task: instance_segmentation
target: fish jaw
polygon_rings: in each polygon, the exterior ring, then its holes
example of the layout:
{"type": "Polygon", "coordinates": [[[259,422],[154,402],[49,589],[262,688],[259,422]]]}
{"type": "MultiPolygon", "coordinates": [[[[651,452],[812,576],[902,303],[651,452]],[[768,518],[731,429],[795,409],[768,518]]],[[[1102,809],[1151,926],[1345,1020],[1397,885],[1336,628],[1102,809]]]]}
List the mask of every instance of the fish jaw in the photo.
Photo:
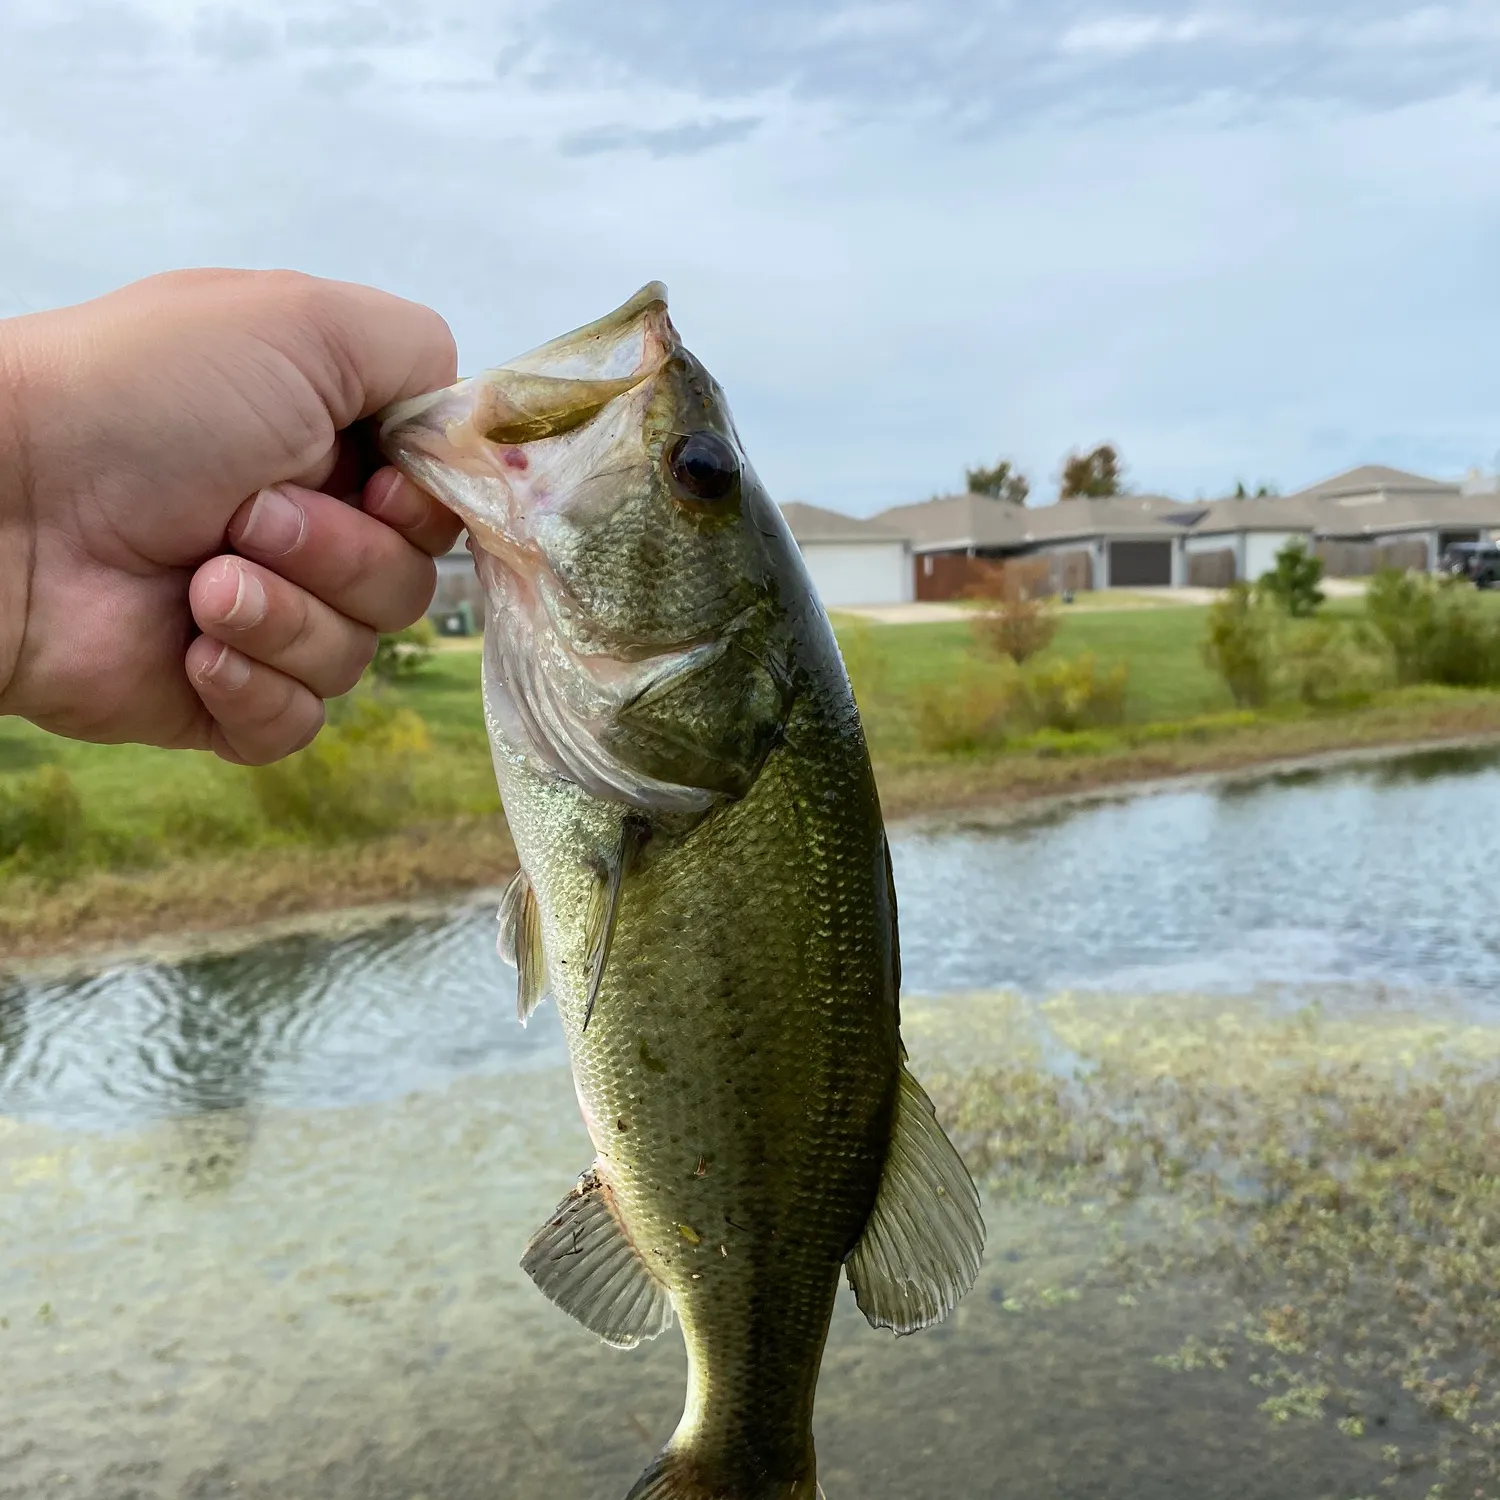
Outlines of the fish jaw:
{"type": "Polygon", "coordinates": [[[639,435],[653,377],[681,345],[667,311],[665,286],[653,281],[607,316],[448,388],[397,403],[379,414],[379,446],[394,465],[463,519],[474,544],[516,566],[537,560],[539,535],[553,515],[600,502],[594,476],[640,458],[639,435]]]}

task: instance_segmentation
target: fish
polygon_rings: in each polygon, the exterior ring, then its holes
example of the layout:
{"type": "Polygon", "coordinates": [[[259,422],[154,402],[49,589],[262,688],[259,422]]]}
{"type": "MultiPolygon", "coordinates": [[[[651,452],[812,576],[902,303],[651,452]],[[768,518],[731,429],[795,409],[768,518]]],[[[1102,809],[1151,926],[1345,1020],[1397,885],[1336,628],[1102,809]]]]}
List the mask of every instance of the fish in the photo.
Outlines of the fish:
{"type": "Polygon", "coordinates": [[[835,638],[785,521],[750,465],[721,387],[679,340],[661,283],[650,283],[609,315],[492,369],[379,413],[378,441],[385,458],[463,519],[485,601],[482,689],[496,778],[520,865],[499,906],[499,951],[515,968],[521,1021],[550,995],[561,1015],[577,1097],[596,1156],[524,1249],[521,1265],[544,1295],[605,1343],[629,1349],[680,1324],[689,1368],[682,1418],[627,1500],[810,1500],[819,1495],[813,1433],[814,1393],[842,1276],[870,1324],[904,1335],[944,1319],[976,1279],[985,1237],[978,1192],[908,1063],[900,1032],[898,918],[890,852],[865,736],[835,638]]]}

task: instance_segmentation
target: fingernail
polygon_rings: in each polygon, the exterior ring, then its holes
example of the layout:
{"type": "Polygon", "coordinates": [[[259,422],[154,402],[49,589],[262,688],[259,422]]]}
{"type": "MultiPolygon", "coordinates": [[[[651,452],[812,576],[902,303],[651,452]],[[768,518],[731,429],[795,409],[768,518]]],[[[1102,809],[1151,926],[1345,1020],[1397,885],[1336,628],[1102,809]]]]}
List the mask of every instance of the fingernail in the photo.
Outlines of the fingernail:
{"type": "Polygon", "coordinates": [[[222,646],[218,654],[199,674],[199,681],[224,691],[235,691],[244,685],[251,673],[251,662],[243,655],[227,646],[222,646]]]}
{"type": "Polygon", "coordinates": [[[384,488],[384,493],[374,500],[373,506],[367,505],[367,512],[394,528],[401,529],[415,527],[426,518],[427,508],[423,497],[400,476],[394,476],[384,488]]]}
{"type": "Polygon", "coordinates": [[[300,506],[279,489],[267,488],[258,493],[240,529],[237,543],[265,556],[278,556],[290,551],[301,540],[305,526],[305,514],[300,506]]]}
{"type": "Polygon", "coordinates": [[[236,629],[247,629],[260,623],[266,613],[267,603],[265,590],[259,579],[248,569],[226,561],[225,566],[237,575],[236,591],[234,599],[229,609],[221,618],[221,623],[236,629]]]}

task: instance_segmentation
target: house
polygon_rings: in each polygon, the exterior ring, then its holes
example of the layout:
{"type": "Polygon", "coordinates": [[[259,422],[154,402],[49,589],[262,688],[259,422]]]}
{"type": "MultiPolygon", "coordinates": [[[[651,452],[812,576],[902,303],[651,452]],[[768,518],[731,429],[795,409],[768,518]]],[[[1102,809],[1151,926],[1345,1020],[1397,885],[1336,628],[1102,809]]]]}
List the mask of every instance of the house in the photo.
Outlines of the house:
{"type": "Polygon", "coordinates": [[[947,599],[961,595],[980,575],[974,563],[1030,556],[1051,562],[1051,590],[1175,585],[1185,580],[1184,537],[1205,508],[1187,506],[1163,496],[1131,494],[1102,497],[1080,497],[1044,506],[1020,506],[981,495],[961,493],[884,511],[875,519],[910,535],[916,599],[947,599]]]}
{"type": "Polygon", "coordinates": [[[1236,497],[1210,502],[1202,507],[1184,543],[1186,567],[1182,582],[1195,587],[1226,587],[1237,580],[1254,580],[1274,568],[1277,554],[1292,540],[1300,540],[1311,549],[1316,531],[1315,507],[1301,496],[1236,497]]]}
{"type": "Polygon", "coordinates": [[[1163,496],[1127,494],[1098,498],[1080,497],[1043,506],[1018,506],[977,494],[952,495],[887,510],[875,518],[910,535],[916,599],[948,599],[961,595],[980,577],[979,563],[1020,558],[1051,561],[1037,586],[1053,590],[1187,585],[1223,587],[1238,579],[1255,580],[1274,566],[1276,556],[1290,540],[1300,539],[1321,558],[1330,576],[1362,576],[1387,566],[1431,570],[1449,545],[1500,532],[1500,491],[1474,473],[1462,483],[1443,482],[1380,465],[1365,464],[1288,496],[1223,499],[1186,504],[1163,496]]]}
{"type": "Polygon", "coordinates": [[[1430,571],[1454,542],[1477,540],[1500,528],[1500,495],[1471,478],[1461,484],[1433,480],[1384,466],[1365,464],[1287,496],[1212,501],[1189,539],[1189,582],[1220,586],[1236,579],[1255,580],[1273,567],[1276,555],[1290,540],[1301,539],[1322,561],[1329,576],[1366,576],[1385,566],[1430,571]]]}
{"type": "Polygon", "coordinates": [[[790,502],[779,507],[803,556],[807,570],[825,608],[903,603],[913,598],[909,539],[900,528],[874,521],[863,520],[801,502],[790,502]]]}
{"type": "Polygon", "coordinates": [[[1500,495],[1473,490],[1463,483],[1437,481],[1383,466],[1367,465],[1345,472],[1300,492],[1314,513],[1314,547],[1333,576],[1359,576],[1383,566],[1434,569],[1446,548],[1457,542],[1478,540],[1500,526],[1500,495]]]}

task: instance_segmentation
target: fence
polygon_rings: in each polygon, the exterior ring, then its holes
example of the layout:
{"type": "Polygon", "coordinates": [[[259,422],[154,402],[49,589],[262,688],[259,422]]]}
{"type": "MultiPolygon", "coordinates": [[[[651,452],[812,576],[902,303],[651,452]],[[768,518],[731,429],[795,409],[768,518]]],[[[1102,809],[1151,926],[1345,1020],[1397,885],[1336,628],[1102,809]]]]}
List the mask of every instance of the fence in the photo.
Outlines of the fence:
{"type": "Polygon", "coordinates": [[[1323,561],[1325,574],[1331,577],[1365,577],[1383,569],[1394,569],[1402,571],[1426,571],[1429,566],[1428,547],[1423,539],[1407,539],[1381,542],[1321,539],[1314,544],[1314,553],[1323,561]]]}
{"type": "Polygon", "coordinates": [[[1223,589],[1234,583],[1237,571],[1235,550],[1231,547],[1187,553],[1187,583],[1193,587],[1223,589]]]}
{"type": "Polygon", "coordinates": [[[1087,550],[1075,549],[1064,552],[1032,554],[1005,559],[974,557],[956,553],[923,554],[915,557],[915,597],[921,601],[939,601],[970,597],[1011,598],[1040,598],[1064,592],[1080,593],[1093,587],[1092,557],[1087,550]]]}

